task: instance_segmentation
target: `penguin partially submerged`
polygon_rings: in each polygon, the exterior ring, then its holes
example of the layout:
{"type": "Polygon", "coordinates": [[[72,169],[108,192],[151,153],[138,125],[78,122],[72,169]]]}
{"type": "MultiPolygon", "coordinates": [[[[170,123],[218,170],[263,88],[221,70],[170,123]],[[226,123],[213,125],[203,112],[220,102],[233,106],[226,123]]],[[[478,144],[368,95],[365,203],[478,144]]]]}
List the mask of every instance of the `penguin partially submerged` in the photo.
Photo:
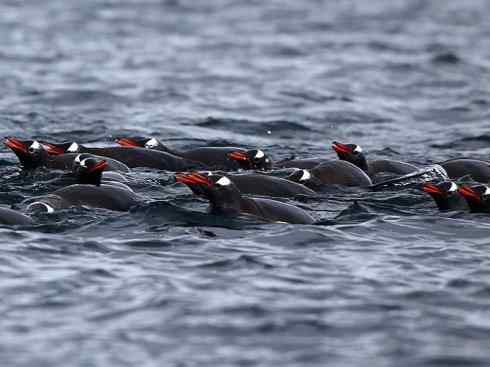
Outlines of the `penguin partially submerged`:
{"type": "Polygon", "coordinates": [[[478,184],[473,185],[461,185],[458,190],[458,191],[466,200],[471,212],[481,212],[490,213],[490,188],[486,185],[478,184]]]}
{"type": "Polygon", "coordinates": [[[122,146],[131,147],[136,147],[150,149],[168,153],[191,160],[203,163],[211,169],[218,170],[236,170],[240,168],[240,163],[228,156],[229,153],[238,152],[245,153],[246,149],[235,147],[201,147],[195,148],[185,151],[170,148],[155,138],[151,137],[128,137],[117,139],[116,142],[122,146]]]}
{"type": "Polygon", "coordinates": [[[468,206],[464,197],[460,194],[458,190],[458,186],[455,182],[449,181],[443,181],[439,183],[434,183],[428,182],[422,185],[422,190],[427,193],[432,197],[436,204],[439,210],[443,211],[454,210],[468,209],[468,206]]]}
{"type": "Polygon", "coordinates": [[[184,173],[176,175],[176,181],[188,185],[194,193],[206,198],[210,202],[209,211],[212,214],[221,215],[229,217],[234,217],[244,214],[251,215],[266,221],[273,222],[283,222],[299,224],[312,224],[315,220],[304,210],[292,205],[269,199],[244,197],[235,185],[228,177],[220,175],[205,175],[195,172],[193,173],[184,173]]]}
{"type": "MultiPolygon", "coordinates": [[[[45,145],[35,140],[22,140],[12,137],[5,138],[4,144],[12,150],[17,157],[23,169],[30,170],[41,167],[45,167],[49,169],[62,170],[68,171],[72,170],[73,161],[80,153],[71,153],[56,155],[50,155],[45,145]]],[[[129,168],[124,164],[116,160],[103,157],[107,164],[105,169],[110,171],[129,172],[129,168]]],[[[94,156],[100,159],[102,157],[94,156]]]]}
{"type": "Polygon", "coordinates": [[[316,166],[312,169],[298,169],[285,179],[287,179],[304,185],[315,191],[320,191],[331,185],[356,186],[363,187],[370,187],[372,182],[368,175],[358,167],[346,161],[326,161],[316,166]]]}
{"type": "Polygon", "coordinates": [[[382,159],[369,161],[367,160],[362,148],[358,145],[354,144],[345,144],[337,142],[333,142],[332,145],[333,150],[337,153],[339,159],[342,160],[347,161],[355,165],[361,169],[372,179],[378,174],[385,173],[399,175],[403,175],[417,171],[419,168],[411,164],[393,160],[382,159]]]}
{"type": "Polygon", "coordinates": [[[54,143],[46,142],[42,142],[49,154],[54,155],[59,155],[69,153],[87,153],[110,158],[117,160],[125,164],[130,168],[143,167],[176,172],[191,169],[208,169],[207,165],[200,162],[184,158],[167,152],[135,147],[118,146],[108,147],[87,147],[76,142],[54,143]]]}

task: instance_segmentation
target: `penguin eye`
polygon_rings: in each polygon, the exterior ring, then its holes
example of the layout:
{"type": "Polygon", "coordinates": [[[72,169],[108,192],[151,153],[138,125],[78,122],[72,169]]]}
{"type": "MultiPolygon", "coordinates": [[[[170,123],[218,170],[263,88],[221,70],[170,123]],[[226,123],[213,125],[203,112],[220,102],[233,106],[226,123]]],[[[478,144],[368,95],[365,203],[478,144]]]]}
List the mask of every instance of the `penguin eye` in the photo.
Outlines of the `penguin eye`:
{"type": "Polygon", "coordinates": [[[217,185],[222,186],[227,186],[231,184],[231,181],[226,177],[224,176],[220,178],[216,183],[217,185]]]}

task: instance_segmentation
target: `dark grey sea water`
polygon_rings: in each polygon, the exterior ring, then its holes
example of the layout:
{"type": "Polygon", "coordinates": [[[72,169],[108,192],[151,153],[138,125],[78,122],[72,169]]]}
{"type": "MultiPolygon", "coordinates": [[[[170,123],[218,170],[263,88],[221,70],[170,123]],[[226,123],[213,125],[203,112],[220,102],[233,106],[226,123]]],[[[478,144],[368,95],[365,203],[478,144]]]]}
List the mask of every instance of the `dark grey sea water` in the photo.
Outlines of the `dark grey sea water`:
{"type": "MultiPolygon", "coordinates": [[[[252,224],[242,220],[226,220],[205,214],[206,203],[197,200],[184,185],[173,184],[169,173],[137,169],[133,174],[136,189],[147,203],[130,213],[77,209],[38,217],[33,228],[0,228],[0,364],[6,366],[490,366],[490,216],[457,212],[441,214],[426,194],[411,190],[372,193],[360,190],[333,190],[322,197],[293,203],[309,210],[323,225],[252,224]]],[[[329,144],[334,140],[361,144],[370,158],[388,157],[422,165],[458,156],[490,157],[490,7],[488,1],[230,1],[226,0],[112,1],[5,1],[0,3],[0,135],[109,144],[120,135],[154,135],[175,148],[220,144],[260,146],[278,160],[294,154],[301,157],[320,156],[335,158],[329,144]]],[[[0,203],[22,209],[22,200],[51,191],[52,174],[20,175],[15,156],[3,146],[0,150],[0,203]]]]}

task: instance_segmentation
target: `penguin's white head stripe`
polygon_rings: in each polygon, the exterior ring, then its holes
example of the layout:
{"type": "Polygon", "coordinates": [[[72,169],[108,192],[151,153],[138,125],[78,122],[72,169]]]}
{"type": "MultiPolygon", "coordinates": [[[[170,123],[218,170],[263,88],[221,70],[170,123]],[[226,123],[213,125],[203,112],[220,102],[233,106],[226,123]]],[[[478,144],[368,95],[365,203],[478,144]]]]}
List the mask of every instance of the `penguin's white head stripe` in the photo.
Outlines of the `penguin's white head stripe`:
{"type": "Polygon", "coordinates": [[[84,168],[88,167],[86,166],[86,162],[88,158],[85,158],[87,159],[82,159],[84,160],[80,161],[80,166],[84,167],[84,168]]]}
{"type": "Polygon", "coordinates": [[[155,147],[159,145],[158,142],[155,138],[152,138],[145,143],[145,148],[149,148],[150,149],[155,147]]]}
{"type": "Polygon", "coordinates": [[[355,147],[354,152],[359,153],[361,153],[363,151],[361,147],[359,145],[355,145],[357,146],[355,147]]]}
{"type": "Polygon", "coordinates": [[[226,177],[224,176],[220,178],[216,183],[217,184],[220,186],[227,186],[231,184],[231,181],[226,177]]]}
{"type": "Polygon", "coordinates": [[[299,181],[307,181],[307,180],[311,179],[311,175],[309,171],[304,169],[301,171],[303,172],[301,177],[299,181]]]}
{"type": "Polygon", "coordinates": [[[486,186],[484,187],[486,188],[485,191],[482,196],[485,196],[490,195],[490,187],[486,186]]]}
{"type": "Polygon", "coordinates": [[[264,157],[265,155],[263,151],[261,150],[257,150],[257,152],[254,158],[259,159],[264,157]]]}
{"type": "Polygon", "coordinates": [[[75,157],[74,161],[77,163],[79,163],[82,161],[80,160],[81,154],[79,154],[75,157]]]}
{"type": "Polygon", "coordinates": [[[41,144],[37,141],[33,141],[33,143],[31,144],[29,148],[32,149],[37,150],[41,148],[41,144]]]}
{"type": "Polygon", "coordinates": [[[79,149],[79,145],[75,142],[74,142],[68,147],[67,152],[69,152],[73,153],[78,151],[79,149]]]}
{"type": "Polygon", "coordinates": [[[448,192],[454,192],[458,190],[458,186],[455,184],[457,183],[451,182],[451,186],[449,187],[448,192]]]}

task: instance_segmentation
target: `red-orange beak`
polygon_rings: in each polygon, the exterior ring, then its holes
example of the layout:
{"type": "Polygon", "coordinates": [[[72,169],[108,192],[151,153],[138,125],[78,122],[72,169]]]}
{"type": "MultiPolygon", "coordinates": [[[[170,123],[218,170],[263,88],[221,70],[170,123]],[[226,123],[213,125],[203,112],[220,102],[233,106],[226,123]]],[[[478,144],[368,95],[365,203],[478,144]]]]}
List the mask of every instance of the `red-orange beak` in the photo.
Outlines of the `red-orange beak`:
{"type": "Polygon", "coordinates": [[[205,176],[201,174],[196,172],[191,172],[193,173],[180,173],[175,176],[177,182],[183,183],[186,184],[192,184],[203,185],[209,187],[213,186],[213,182],[210,180],[205,176]]]}
{"type": "Polygon", "coordinates": [[[466,198],[472,198],[478,201],[481,201],[481,199],[480,195],[476,191],[471,188],[467,186],[462,186],[458,188],[458,192],[466,198]]]}
{"type": "Polygon", "coordinates": [[[105,170],[108,166],[109,165],[106,160],[102,160],[100,161],[88,171],[89,173],[101,171],[105,170]]]}
{"type": "Polygon", "coordinates": [[[431,183],[425,183],[422,188],[423,191],[432,194],[436,194],[443,195],[444,193],[440,188],[435,185],[431,183]]]}
{"type": "Polygon", "coordinates": [[[51,155],[60,155],[65,154],[65,150],[61,147],[60,147],[55,144],[48,143],[44,143],[42,144],[45,150],[51,155]]]}
{"type": "Polygon", "coordinates": [[[117,139],[116,142],[118,144],[125,147],[144,147],[135,140],[130,138],[120,138],[122,139],[117,139]]]}
{"type": "Polygon", "coordinates": [[[18,139],[11,137],[7,137],[4,142],[4,144],[15,152],[19,152],[21,153],[28,154],[28,152],[27,148],[23,142],[18,139]]]}
{"type": "Polygon", "coordinates": [[[249,157],[246,154],[246,153],[238,151],[233,152],[227,153],[227,156],[235,160],[240,161],[249,161],[249,157]]]}
{"type": "Polygon", "coordinates": [[[333,148],[335,152],[340,153],[352,153],[352,149],[346,145],[338,142],[333,142],[332,144],[332,148],[333,148]]]}

